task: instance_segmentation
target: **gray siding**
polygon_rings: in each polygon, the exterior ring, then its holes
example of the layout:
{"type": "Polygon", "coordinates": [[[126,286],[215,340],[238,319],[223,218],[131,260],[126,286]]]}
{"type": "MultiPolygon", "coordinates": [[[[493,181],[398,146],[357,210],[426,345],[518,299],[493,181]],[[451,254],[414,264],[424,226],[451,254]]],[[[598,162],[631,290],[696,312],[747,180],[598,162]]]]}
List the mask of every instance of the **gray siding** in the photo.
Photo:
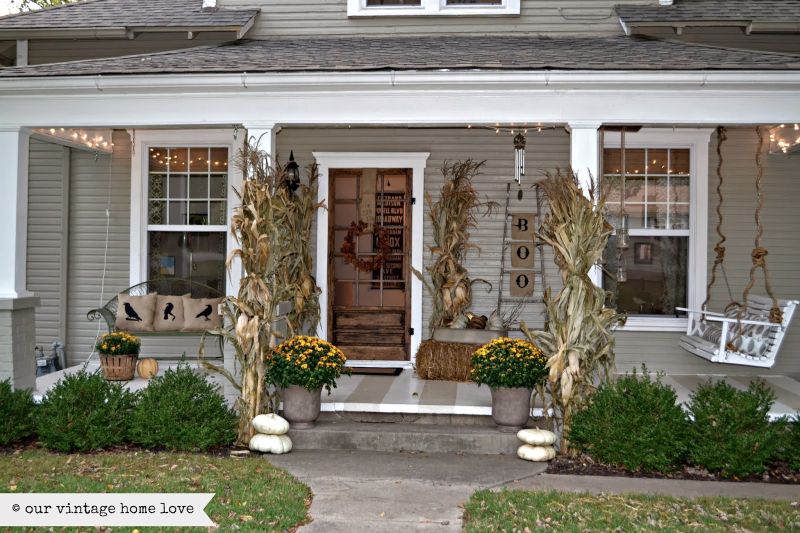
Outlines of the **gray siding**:
{"type": "Polygon", "coordinates": [[[381,34],[385,35],[435,33],[487,34],[492,33],[514,34],[583,35],[606,35],[623,33],[618,18],[614,13],[613,6],[622,3],[642,4],[642,0],[521,0],[521,13],[517,16],[447,16],[347,17],[347,0],[220,0],[223,7],[260,7],[262,11],[248,37],[259,38],[278,35],[347,35],[381,34]]]}
{"type": "Polygon", "coordinates": [[[195,39],[189,40],[186,33],[157,33],[140,35],[135,40],[123,39],[69,39],[47,40],[31,40],[29,44],[29,65],[38,64],[99,58],[158,52],[168,50],[187,48],[223,42],[235,39],[235,35],[231,33],[220,33],[210,32],[199,34],[195,39]]]}
{"type": "MultiPolygon", "coordinates": [[[[478,227],[471,231],[471,242],[481,247],[480,252],[470,250],[465,264],[472,279],[483,278],[495,287],[490,294],[483,284],[476,284],[474,288],[472,312],[488,315],[496,308],[503,223],[503,207],[506,196],[506,183],[513,179],[513,146],[511,137],[507,132],[496,136],[493,130],[462,129],[303,129],[285,128],[278,137],[278,153],[281,161],[291,149],[302,166],[312,161],[311,151],[409,151],[430,152],[425,175],[425,191],[436,199],[443,183],[441,168],[444,162],[471,158],[487,161],[475,183],[483,198],[501,203],[500,211],[490,216],[478,217],[478,227]]],[[[566,168],[569,163],[569,144],[567,135],[562,129],[529,134],[527,165],[529,178],[519,212],[535,212],[535,195],[529,187],[530,178],[539,174],[541,169],[566,168]]],[[[543,323],[543,307],[539,304],[528,304],[522,317],[531,327],[540,327],[543,323]]],[[[428,247],[433,244],[431,226],[426,218],[424,233],[424,263],[426,268],[432,261],[428,247]]],[[[548,284],[553,285],[558,282],[558,273],[552,265],[552,257],[547,256],[548,284]]],[[[431,302],[427,292],[423,299],[423,323],[427,332],[431,302]]],[[[511,193],[516,204],[516,185],[511,193]]],[[[504,294],[508,294],[506,277],[504,294]]],[[[423,201],[421,195],[417,194],[418,201],[423,201]]],[[[324,286],[324,281],[318,280],[319,285],[324,286]]]]}
{"type": "Polygon", "coordinates": [[[29,197],[27,259],[27,288],[41,299],[35,312],[36,326],[36,343],[48,353],[53,340],[65,341],[64,308],[66,292],[64,285],[66,242],[67,232],[63,223],[65,214],[64,203],[66,190],[69,155],[68,148],[31,138],[30,147],[28,193],[29,197]]]}

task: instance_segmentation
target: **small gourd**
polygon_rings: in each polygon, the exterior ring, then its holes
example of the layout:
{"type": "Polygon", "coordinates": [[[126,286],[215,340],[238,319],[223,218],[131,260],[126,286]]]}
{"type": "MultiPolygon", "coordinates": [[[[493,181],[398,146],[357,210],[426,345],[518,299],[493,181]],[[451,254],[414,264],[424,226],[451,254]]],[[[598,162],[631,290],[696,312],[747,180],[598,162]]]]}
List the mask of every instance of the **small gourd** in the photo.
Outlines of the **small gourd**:
{"type": "Polygon", "coordinates": [[[139,360],[136,367],[138,373],[141,378],[146,379],[150,379],[154,377],[158,374],[159,366],[157,360],[153,358],[144,358],[139,360]]]}
{"type": "Polygon", "coordinates": [[[517,437],[526,444],[537,446],[548,446],[554,444],[556,439],[555,434],[551,431],[533,428],[521,429],[517,434],[517,437]]]}
{"type": "Polygon", "coordinates": [[[255,417],[254,418],[251,423],[255,431],[260,434],[271,435],[285,435],[289,430],[289,422],[283,418],[273,413],[268,414],[262,414],[255,417]]]}
{"type": "Polygon", "coordinates": [[[287,435],[274,435],[256,434],[250,439],[249,446],[250,450],[266,453],[277,454],[284,454],[290,452],[292,449],[292,441],[287,435]]]}
{"type": "Polygon", "coordinates": [[[526,444],[520,447],[517,452],[518,457],[524,460],[536,462],[544,462],[552,460],[556,455],[555,449],[551,446],[534,446],[526,444]]]}

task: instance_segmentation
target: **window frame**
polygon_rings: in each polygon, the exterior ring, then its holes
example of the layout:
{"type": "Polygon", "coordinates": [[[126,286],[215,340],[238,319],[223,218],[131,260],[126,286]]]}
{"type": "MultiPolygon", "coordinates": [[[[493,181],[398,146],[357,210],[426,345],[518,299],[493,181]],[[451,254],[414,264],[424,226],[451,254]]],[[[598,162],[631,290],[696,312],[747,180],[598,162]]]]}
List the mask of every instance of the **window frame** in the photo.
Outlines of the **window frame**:
{"type": "MultiPolygon", "coordinates": [[[[229,225],[180,225],[170,224],[152,225],[148,223],[149,201],[149,149],[153,147],[226,148],[228,152],[228,172],[226,198],[226,221],[230,221],[234,206],[235,190],[241,189],[242,173],[234,163],[236,154],[243,144],[245,135],[243,131],[237,135],[238,139],[234,139],[234,131],[230,129],[211,129],[207,130],[129,130],[132,139],[131,170],[130,254],[129,282],[131,286],[148,280],[148,232],[154,231],[221,232],[226,233],[226,254],[235,247],[235,242],[229,230],[229,225]]],[[[232,295],[239,284],[233,283],[230,275],[225,275],[226,294],[232,295]]]]}
{"type": "MultiPolygon", "coordinates": [[[[708,215],[709,145],[713,129],[699,128],[686,128],[669,130],[654,128],[643,128],[637,132],[626,132],[625,139],[626,148],[634,149],[649,148],[689,149],[690,163],[690,196],[689,213],[687,283],[687,307],[694,309],[699,309],[705,297],[708,263],[708,215]]],[[[644,316],[630,315],[625,325],[618,331],[685,331],[689,319],[685,317],[655,316],[644,316]]],[[[630,235],[666,236],[675,235],[686,236],[686,230],[654,229],[630,229],[630,235]]],[[[604,132],[603,137],[602,148],[619,149],[621,145],[620,132],[604,132]]],[[[604,176],[601,149],[599,169],[604,176]]]]}
{"type": "Polygon", "coordinates": [[[367,7],[367,0],[347,0],[347,17],[410,16],[507,16],[520,14],[520,0],[502,0],[501,5],[471,5],[447,6],[447,0],[420,0],[420,6],[377,6],[367,7]]]}

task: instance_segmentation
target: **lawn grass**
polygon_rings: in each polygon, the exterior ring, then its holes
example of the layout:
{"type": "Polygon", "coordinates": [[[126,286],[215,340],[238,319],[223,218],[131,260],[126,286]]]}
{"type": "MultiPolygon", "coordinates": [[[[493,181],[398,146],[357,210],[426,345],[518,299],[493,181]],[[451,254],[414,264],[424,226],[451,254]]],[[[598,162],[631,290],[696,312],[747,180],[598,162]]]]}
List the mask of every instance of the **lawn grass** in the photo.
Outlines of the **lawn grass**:
{"type": "MultiPolygon", "coordinates": [[[[311,495],[310,490],[286,472],[271,465],[262,456],[248,456],[242,458],[185,453],[150,452],[139,450],[119,450],[90,454],[58,454],[34,448],[0,454],[0,492],[207,492],[216,494],[206,508],[206,512],[222,531],[286,531],[307,519],[307,508],[311,495]]],[[[174,532],[175,528],[144,528],[138,528],[142,533],[159,531],[174,532]]],[[[58,528],[58,531],[97,531],[93,528],[58,528]]],[[[34,531],[35,528],[7,528],[0,531],[34,531]]],[[[130,531],[134,528],[120,528],[114,530],[130,531]]],[[[194,531],[207,531],[204,527],[194,531]]]]}
{"type": "Polygon", "coordinates": [[[465,508],[465,529],[469,532],[503,531],[508,532],[524,532],[541,530],[578,532],[591,531],[795,531],[800,530],[800,509],[796,503],[760,500],[723,498],[708,498],[686,499],[656,496],[589,495],[548,491],[499,491],[482,490],[473,494],[465,508]]]}

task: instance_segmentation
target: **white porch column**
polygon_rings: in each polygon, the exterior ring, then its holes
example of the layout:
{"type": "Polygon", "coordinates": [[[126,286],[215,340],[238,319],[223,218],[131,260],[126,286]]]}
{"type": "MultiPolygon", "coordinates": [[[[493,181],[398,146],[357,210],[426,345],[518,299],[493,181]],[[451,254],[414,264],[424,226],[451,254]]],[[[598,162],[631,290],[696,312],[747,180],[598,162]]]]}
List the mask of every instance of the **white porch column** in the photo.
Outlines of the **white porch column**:
{"type": "Polygon", "coordinates": [[[19,298],[33,295],[26,289],[27,218],[28,206],[28,183],[29,133],[18,127],[0,128],[0,183],[3,193],[0,197],[0,249],[3,253],[0,257],[0,298],[19,298]]]}
{"type": "MultiPolygon", "coordinates": [[[[570,165],[572,170],[577,176],[585,195],[589,194],[592,179],[599,180],[601,173],[601,139],[600,130],[601,122],[570,122],[570,165]]],[[[596,266],[591,269],[589,276],[598,287],[602,284],[602,270],[596,266]]]]}
{"type": "Polygon", "coordinates": [[[29,133],[20,127],[0,127],[0,183],[3,193],[0,197],[0,292],[0,380],[10,378],[15,388],[33,388],[35,384],[34,344],[35,340],[35,320],[34,309],[39,301],[26,288],[28,186],[29,133]]]}

